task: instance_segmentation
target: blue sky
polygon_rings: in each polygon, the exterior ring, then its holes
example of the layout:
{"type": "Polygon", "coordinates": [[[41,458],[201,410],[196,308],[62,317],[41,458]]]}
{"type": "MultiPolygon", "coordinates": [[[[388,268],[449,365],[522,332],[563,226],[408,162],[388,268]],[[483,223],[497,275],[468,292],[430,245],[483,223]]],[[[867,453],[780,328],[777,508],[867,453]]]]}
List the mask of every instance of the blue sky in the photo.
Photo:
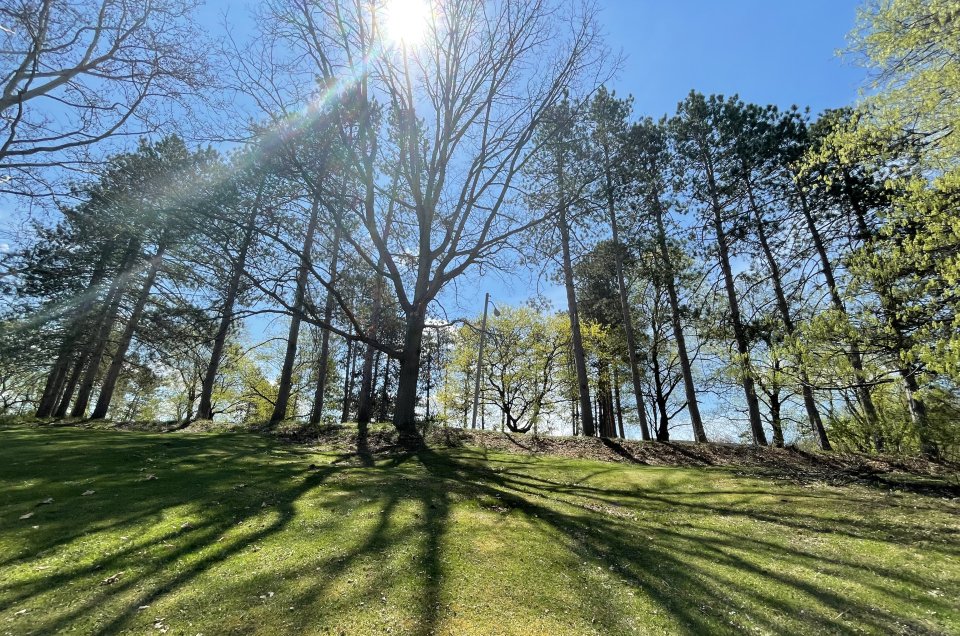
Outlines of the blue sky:
{"type": "Polygon", "coordinates": [[[692,87],[704,93],[740,94],[745,100],[765,103],[809,105],[814,112],[852,102],[864,78],[864,70],[836,55],[837,50],[845,47],[845,37],[853,25],[859,3],[851,0],[806,0],[789,2],[781,0],[678,0],[663,2],[651,0],[601,0],[603,21],[611,48],[622,51],[626,59],[616,87],[619,93],[633,93],[638,111],[656,116],[672,110],[692,87]]]}
{"type": "MultiPolygon", "coordinates": [[[[666,0],[599,0],[610,49],[624,54],[622,69],[612,85],[620,96],[634,95],[636,117],[670,114],[692,88],[704,93],[739,94],[744,100],[765,104],[810,106],[812,113],[853,103],[866,79],[865,70],[836,53],[846,46],[846,34],[852,29],[860,2],[852,0],[808,0],[789,2],[777,0],[666,0]]],[[[477,315],[482,311],[484,293],[489,290],[495,299],[505,304],[522,302],[535,292],[535,282],[523,277],[510,281],[487,275],[478,281],[475,271],[458,284],[455,299],[449,294],[442,300],[450,316],[477,315]]],[[[559,310],[567,305],[561,288],[541,282],[541,289],[559,310]]]]}

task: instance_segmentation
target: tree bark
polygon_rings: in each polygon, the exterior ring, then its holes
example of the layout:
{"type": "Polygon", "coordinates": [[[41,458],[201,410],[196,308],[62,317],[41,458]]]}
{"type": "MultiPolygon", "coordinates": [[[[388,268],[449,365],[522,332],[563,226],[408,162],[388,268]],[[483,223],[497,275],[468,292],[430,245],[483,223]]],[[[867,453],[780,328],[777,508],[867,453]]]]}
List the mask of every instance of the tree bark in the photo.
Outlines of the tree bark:
{"type": "MultiPolygon", "coordinates": [[[[762,215],[758,206],[748,177],[746,181],[747,192],[759,243],[770,272],[778,309],[786,334],[792,337],[795,332],[795,326],[783,287],[780,268],[770,247],[762,215]]],[[[807,372],[803,361],[798,359],[802,396],[809,423],[821,449],[830,450],[830,445],[814,397],[807,372]]],[[[779,436],[779,446],[783,446],[783,434],[774,427],[774,442],[776,446],[779,436]]],[[[779,412],[775,417],[779,427],[779,412]]]]}
{"type": "Polygon", "coordinates": [[[784,445],[784,438],[782,426],[782,418],[781,414],[782,406],[779,391],[775,391],[770,394],[770,408],[771,426],[773,433],[773,445],[781,449],[784,445]]]}
{"type": "Polygon", "coordinates": [[[71,417],[83,417],[86,412],[93,389],[110,336],[118,317],[123,297],[127,290],[132,273],[129,271],[137,259],[141,246],[137,239],[131,239],[123,259],[104,300],[104,312],[97,324],[95,337],[88,343],[88,353],[85,373],[79,387],[76,399],[71,413],[71,417]]]}
{"type": "Polygon", "coordinates": [[[617,278],[618,287],[624,331],[628,353],[632,382],[640,424],[642,440],[647,441],[651,439],[649,427],[643,402],[642,383],[639,364],[636,352],[636,341],[626,285],[616,209],[613,188],[613,180],[610,167],[609,149],[605,143],[603,147],[605,163],[606,196],[609,220],[614,248],[615,273],[617,278]]]}
{"type": "Polygon", "coordinates": [[[417,445],[423,441],[416,427],[416,407],[418,396],[419,369],[422,347],[423,332],[425,324],[425,305],[421,304],[407,313],[404,337],[404,345],[401,353],[399,375],[394,417],[394,425],[398,432],[401,444],[408,445],[417,445]]]}
{"type": "Polygon", "coordinates": [[[669,418],[667,410],[667,398],[665,394],[659,359],[659,339],[656,335],[651,340],[650,358],[653,368],[653,373],[655,397],[655,401],[659,422],[655,432],[656,440],[663,442],[669,441],[669,427],[668,429],[669,418]]]}
{"type": "Polygon", "coordinates": [[[270,421],[277,422],[286,419],[292,384],[293,371],[296,359],[302,311],[306,295],[307,278],[310,270],[311,257],[318,220],[319,198],[314,197],[312,204],[296,279],[296,285],[293,309],[287,341],[285,354],[278,385],[278,395],[270,421]]]}
{"type": "Polygon", "coordinates": [[[115,353],[103,381],[91,419],[102,419],[106,417],[121,370],[132,339],[137,329],[147,301],[161,267],[166,247],[165,238],[161,237],[155,254],[151,259],[147,274],[129,319],[123,331],[115,353]]]}
{"type": "Polygon", "coordinates": [[[213,389],[222,359],[226,341],[234,315],[234,307],[244,272],[247,255],[254,235],[256,220],[260,208],[263,185],[258,190],[249,215],[246,220],[243,236],[237,256],[234,261],[217,332],[214,340],[210,358],[201,386],[196,418],[200,420],[212,420],[214,416],[212,398],[213,389]]]}
{"type": "Polygon", "coordinates": [[[690,416],[695,441],[699,443],[708,442],[699,408],[689,355],[687,350],[681,317],[679,297],[676,281],[676,277],[666,238],[666,231],[662,206],[658,196],[654,198],[653,205],[657,227],[657,239],[664,269],[664,274],[671,312],[671,325],[678,352],[687,403],[687,409],[690,416]]]}

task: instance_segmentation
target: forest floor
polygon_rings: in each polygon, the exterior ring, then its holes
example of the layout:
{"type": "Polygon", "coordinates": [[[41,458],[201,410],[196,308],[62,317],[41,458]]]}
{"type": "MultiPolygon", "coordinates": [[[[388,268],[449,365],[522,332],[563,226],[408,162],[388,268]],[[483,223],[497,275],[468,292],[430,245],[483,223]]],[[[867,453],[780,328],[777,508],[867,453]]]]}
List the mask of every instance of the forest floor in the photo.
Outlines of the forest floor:
{"type": "Polygon", "coordinates": [[[956,475],[947,467],[852,457],[825,458],[793,450],[760,451],[741,447],[585,442],[463,432],[433,432],[428,447],[413,452],[395,448],[382,427],[359,441],[351,430],[335,427],[290,444],[291,435],[189,430],[174,433],[52,426],[0,426],[0,634],[101,633],[174,634],[602,634],[805,633],[948,634],[960,632],[960,515],[956,475]]]}

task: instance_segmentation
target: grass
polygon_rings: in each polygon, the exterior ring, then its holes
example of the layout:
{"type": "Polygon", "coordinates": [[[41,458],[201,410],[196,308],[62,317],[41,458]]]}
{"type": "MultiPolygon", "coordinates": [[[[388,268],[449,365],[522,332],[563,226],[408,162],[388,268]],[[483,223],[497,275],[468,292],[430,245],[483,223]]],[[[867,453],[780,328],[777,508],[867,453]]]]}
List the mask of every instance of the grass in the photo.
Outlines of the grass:
{"type": "Polygon", "coordinates": [[[0,633],[297,634],[451,634],[960,633],[960,501],[860,486],[800,485],[721,468],[665,468],[454,449],[366,457],[308,448],[246,433],[168,434],[15,426],[0,429],[0,633]]]}

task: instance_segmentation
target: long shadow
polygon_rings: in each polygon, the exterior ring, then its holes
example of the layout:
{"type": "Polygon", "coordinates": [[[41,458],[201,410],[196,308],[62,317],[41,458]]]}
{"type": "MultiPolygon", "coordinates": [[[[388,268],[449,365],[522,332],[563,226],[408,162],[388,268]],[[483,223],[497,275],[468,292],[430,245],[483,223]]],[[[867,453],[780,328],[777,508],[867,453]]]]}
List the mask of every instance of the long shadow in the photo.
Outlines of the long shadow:
{"type": "MultiPolygon", "coordinates": [[[[899,630],[923,635],[935,630],[916,618],[925,612],[953,612],[950,599],[912,597],[903,586],[922,591],[930,586],[919,574],[838,552],[827,557],[789,539],[819,527],[835,536],[905,545],[929,539],[929,529],[872,516],[867,520],[846,521],[818,510],[842,511],[845,493],[789,494],[812,499],[809,506],[776,514],[750,505],[750,499],[771,490],[674,489],[668,481],[644,480],[644,487],[590,485],[589,480],[616,483],[617,466],[600,470],[572,463],[553,478],[554,464],[469,449],[374,452],[362,446],[319,466],[306,466],[310,451],[268,443],[251,436],[151,436],[60,430],[20,435],[20,451],[38,456],[0,465],[0,483],[17,485],[29,463],[30,485],[0,493],[0,506],[31,506],[46,492],[77,507],[69,512],[36,507],[40,531],[23,535],[24,523],[0,522],[0,539],[21,546],[3,565],[16,567],[83,538],[82,534],[153,523],[153,530],[103,554],[17,583],[0,583],[0,613],[55,588],[65,588],[125,569],[136,570],[41,623],[43,632],[67,631],[100,612],[109,616],[89,633],[114,633],[131,628],[140,607],[160,603],[167,595],[197,585],[217,566],[283,533],[297,532],[298,507],[308,495],[327,512],[314,531],[342,537],[344,505],[376,515],[344,548],[307,564],[277,563],[284,576],[305,582],[291,604],[310,609],[293,620],[303,632],[329,621],[331,607],[349,608],[410,577],[417,577],[414,604],[405,609],[415,621],[406,631],[425,635],[442,631],[448,616],[445,601],[458,584],[446,562],[452,514],[461,501],[498,501],[498,515],[518,515],[539,541],[560,547],[575,599],[571,611],[593,618],[602,633],[628,633],[634,628],[627,607],[592,582],[583,566],[599,567],[626,589],[640,591],[687,633],[734,632],[752,626],[773,634],[796,631],[795,612],[806,603],[805,631],[838,633],[899,630]],[[336,578],[362,563],[380,558],[398,546],[413,546],[408,572],[378,572],[375,580],[328,599],[336,578]],[[131,497],[129,505],[107,509],[77,495],[92,483],[100,496],[116,491],[131,497]],[[196,523],[186,528],[164,526],[164,514],[187,505],[196,511],[196,523]],[[860,585],[894,608],[876,607],[844,591],[843,582],[857,580],[860,585]],[[729,518],[732,524],[760,524],[769,534],[746,534],[714,522],[729,518]],[[155,481],[122,472],[137,463],[158,474],[155,481]],[[770,611],[731,619],[730,609],[759,606],[770,611]],[[413,521],[404,524],[397,512],[415,502],[418,509],[413,521]],[[66,442],[53,451],[46,436],[62,434],[66,442]],[[907,601],[917,608],[909,614],[895,607],[907,601]],[[145,564],[138,554],[163,553],[145,564]],[[739,496],[733,501],[711,500],[711,496],[739,496]],[[55,452],[62,461],[47,467],[55,452]],[[265,508],[250,505],[263,498],[265,508]]],[[[957,556],[957,543],[925,547],[928,555],[957,556]]],[[[236,597],[244,593],[240,583],[231,589],[236,597]]]]}
{"type": "MultiPolygon", "coordinates": [[[[832,611],[830,615],[810,610],[804,623],[814,631],[853,632],[857,629],[837,622],[842,615],[881,634],[897,624],[915,633],[932,633],[928,627],[911,617],[897,615],[863,603],[789,573],[789,569],[800,569],[811,572],[829,570],[840,579],[849,578],[861,565],[839,559],[825,559],[816,554],[786,547],[782,544],[748,538],[733,533],[712,537],[681,529],[647,526],[644,531],[656,533],[651,542],[635,542],[638,533],[625,521],[583,514],[572,504],[531,490],[529,484],[516,476],[426,450],[418,455],[435,476],[451,478],[458,486],[451,485],[451,491],[464,488],[474,495],[485,495],[505,502],[512,510],[532,520],[546,521],[554,532],[554,538],[563,541],[574,555],[595,562],[619,562],[616,572],[624,583],[652,594],[691,634],[730,630],[732,626],[724,622],[731,596],[748,595],[752,601],[790,616],[798,608],[760,587],[746,588],[740,576],[752,576],[818,602],[832,611]],[[765,568],[738,555],[744,552],[765,555],[792,567],[784,570],[765,568]],[[730,569],[732,573],[723,577],[711,569],[710,580],[705,580],[696,563],[703,559],[730,569]]],[[[918,600],[904,596],[884,578],[923,587],[925,581],[892,568],[879,571],[874,566],[868,570],[877,582],[868,585],[886,596],[915,604],[918,600]]],[[[784,627],[774,618],[751,614],[751,621],[774,633],[784,633],[784,627]]],[[[606,626],[612,632],[626,630],[617,616],[606,626]]],[[[716,506],[691,506],[697,513],[717,513],[716,506]]],[[[920,603],[944,611],[944,604],[923,599],[920,603]]],[[[660,503],[687,506],[670,500],[660,503]]],[[[771,518],[759,517],[760,521],[774,523],[771,518]]],[[[583,608],[596,613],[598,608],[583,608]]]]}
{"type": "Polygon", "coordinates": [[[605,446],[621,457],[630,462],[641,465],[646,465],[647,463],[628,451],[623,445],[610,438],[602,437],[601,441],[605,446]]]}

